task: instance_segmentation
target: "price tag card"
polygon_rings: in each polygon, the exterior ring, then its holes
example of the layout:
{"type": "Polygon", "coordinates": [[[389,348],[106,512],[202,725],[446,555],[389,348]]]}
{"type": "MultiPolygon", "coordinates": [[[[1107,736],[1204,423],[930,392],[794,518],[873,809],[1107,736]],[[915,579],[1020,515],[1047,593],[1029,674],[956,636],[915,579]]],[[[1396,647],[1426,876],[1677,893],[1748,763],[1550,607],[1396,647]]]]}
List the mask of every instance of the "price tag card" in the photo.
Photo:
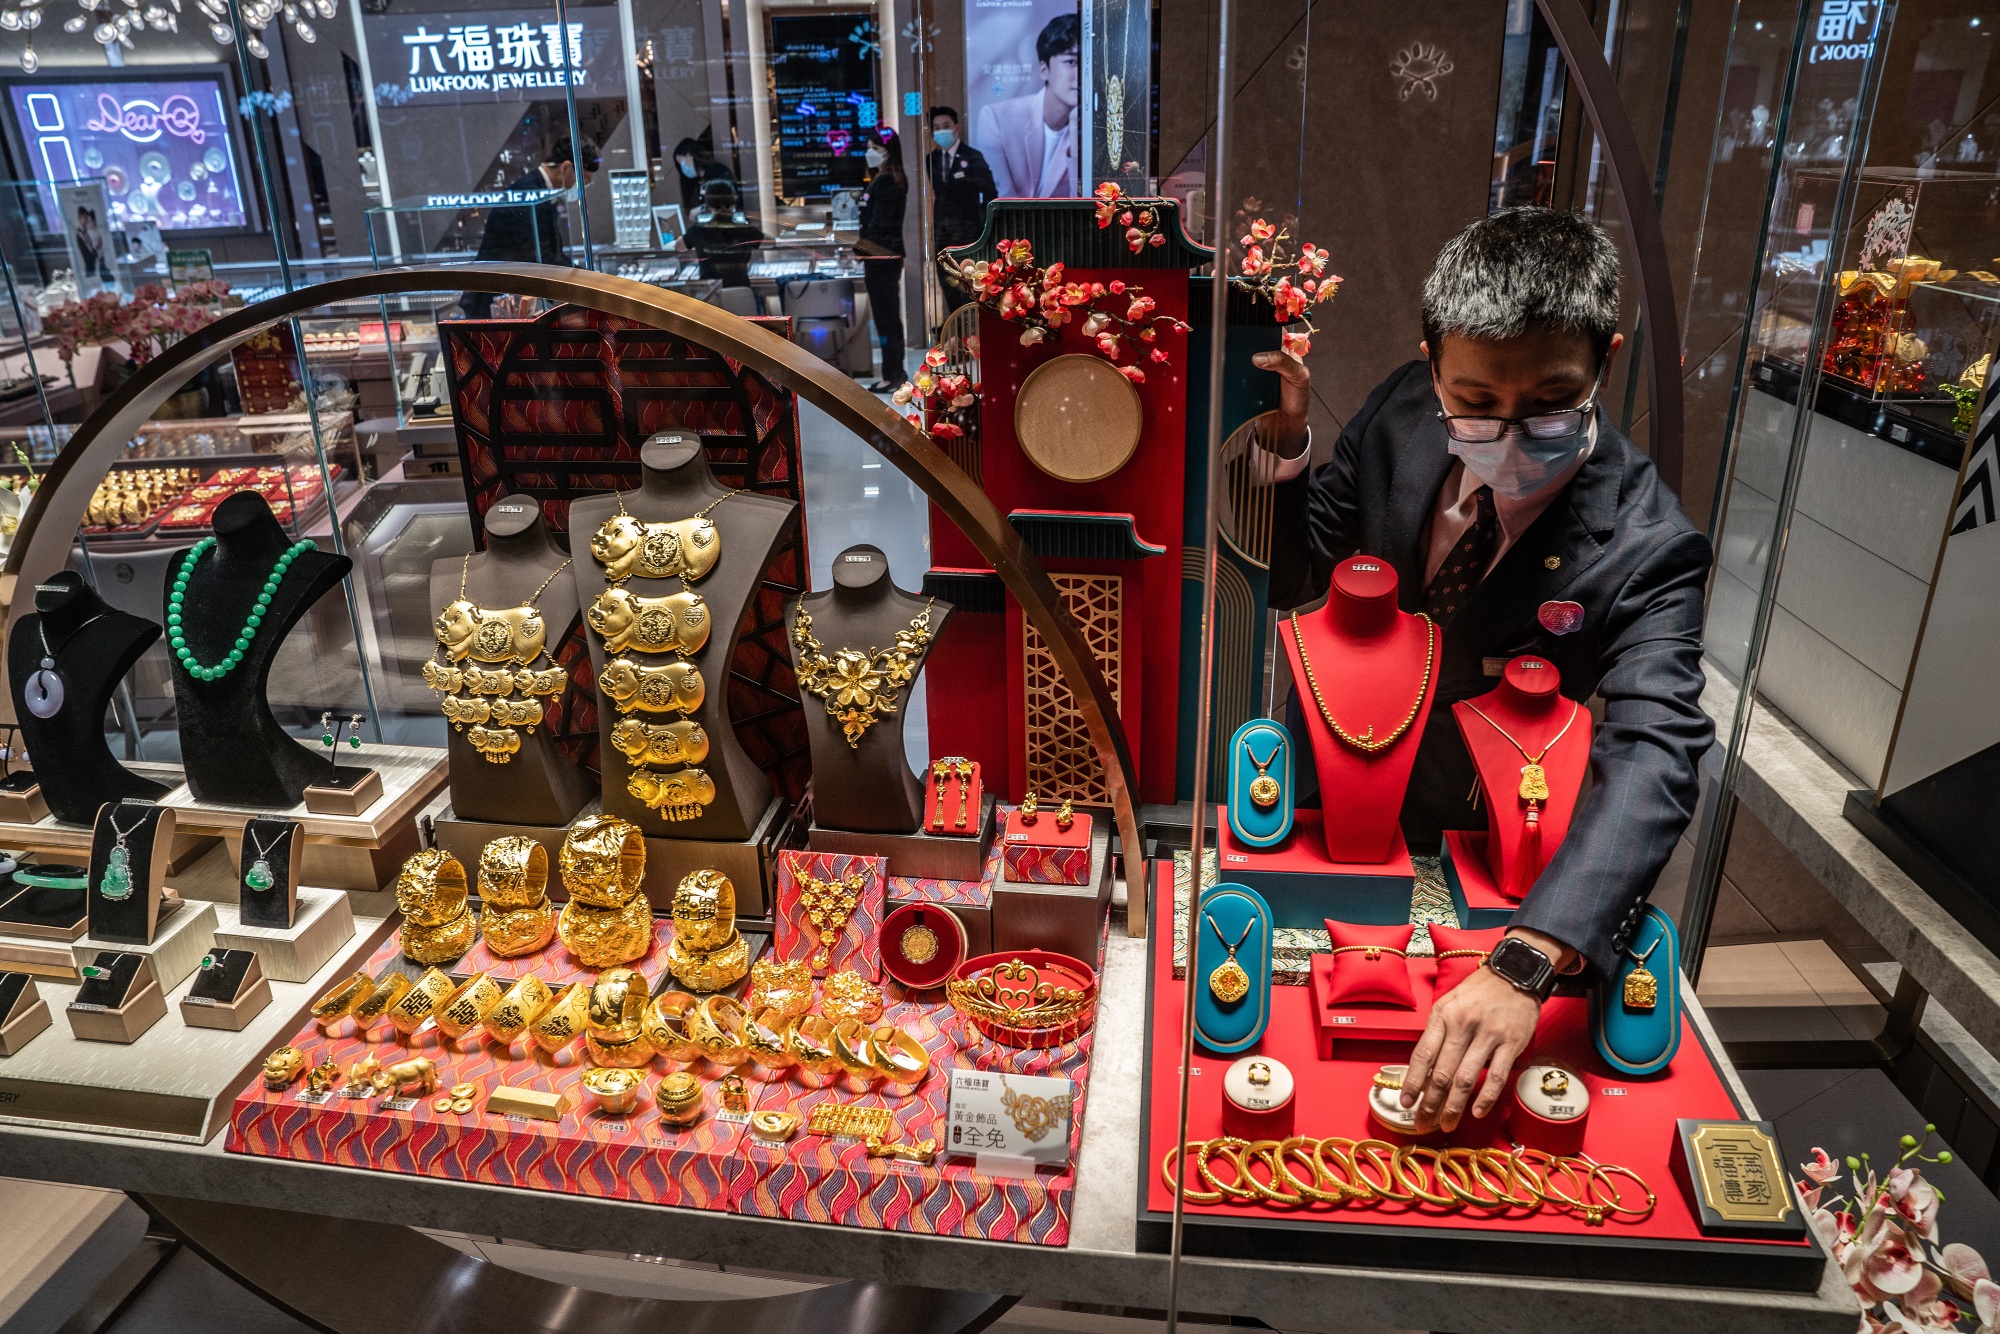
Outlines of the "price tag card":
{"type": "Polygon", "coordinates": [[[944,1151],[949,1156],[974,1156],[1023,1160],[1039,1166],[1060,1166],[1068,1163],[1073,1083],[1067,1077],[1031,1076],[955,1068],[951,1073],[944,1151]]]}

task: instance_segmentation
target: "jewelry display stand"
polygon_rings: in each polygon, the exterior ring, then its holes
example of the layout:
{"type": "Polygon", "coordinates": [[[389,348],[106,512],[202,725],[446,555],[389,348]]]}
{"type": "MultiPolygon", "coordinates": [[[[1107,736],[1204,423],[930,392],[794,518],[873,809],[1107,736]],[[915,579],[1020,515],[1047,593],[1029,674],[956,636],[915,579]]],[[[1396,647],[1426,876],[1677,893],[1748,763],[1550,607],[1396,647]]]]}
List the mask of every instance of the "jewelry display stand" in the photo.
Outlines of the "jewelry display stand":
{"type": "MultiPolygon", "coordinates": [[[[702,647],[687,659],[699,672],[704,688],[702,702],[691,714],[640,709],[622,713],[601,688],[608,656],[601,634],[587,633],[592,665],[601,685],[597,705],[603,810],[635,823],[647,836],[673,841],[741,842],[755,837],[759,816],[773,801],[770,781],[737,741],[729,705],[730,669],[737,641],[772,555],[798,515],[795,503],[751,494],[733,494],[714,479],[697,436],[676,432],[654,436],[641,447],[641,486],[627,493],[589,497],[572,504],[568,523],[576,558],[571,568],[580,605],[588,610],[611,585],[605,570],[589,553],[592,536],[621,510],[642,523],[683,523],[707,508],[723,548],[711,569],[691,586],[706,606],[710,630],[702,647]],[[709,751],[699,766],[713,782],[715,795],[694,818],[671,822],[627,789],[634,766],[612,742],[613,728],[626,719],[662,724],[690,717],[705,733],[709,751]]],[[[623,583],[635,596],[658,597],[678,590],[680,580],[633,578],[623,583]]],[[[631,652],[621,655],[644,670],[681,664],[679,656],[631,652]]]]}
{"type": "MultiPolygon", "coordinates": [[[[879,855],[887,858],[890,876],[955,881],[978,881],[998,828],[996,795],[982,792],[979,808],[974,818],[977,832],[973,837],[935,835],[922,828],[911,834],[860,833],[848,830],[823,828],[816,821],[809,830],[809,845],[813,851],[859,855],[879,855]]],[[[815,809],[821,790],[815,783],[815,809]]]]}
{"type": "Polygon", "coordinates": [[[1565,837],[1588,772],[1593,722],[1589,710],[1559,694],[1560,678],[1554,665],[1540,656],[1522,656],[1506,665],[1499,686],[1486,695],[1452,705],[1454,717],[1479,778],[1488,818],[1487,831],[1445,830],[1443,856],[1447,886],[1466,907],[1460,919],[1467,926],[1494,926],[1513,911],[1565,837]],[[1531,841],[1527,834],[1528,789],[1546,794],[1534,800],[1536,831],[1531,841]],[[1538,844],[1536,867],[1523,866],[1525,841],[1538,844]],[[1537,788],[1523,766],[1536,767],[1537,788]]]}
{"type": "MultiPolygon", "coordinates": [[[[484,515],[484,553],[467,558],[438,560],[431,570],[431,606],[441,609],[465,600],[488,612],[532,606],[540,613],[549,655],[563,643],[580,616],[576,580],[558,576],[569,558],[554,541],[538,500],[515,494],[496,502],[484,515]]],[[[491,762],[472,745],[468,732],[454,726],[447,736],[453,809],[466,819],[488,823],[553,827],[557,837],[591,797],[588,778],[557,745],[549,727],[537,726],[532,732],[516,727],[520,748],[501,763],[491,762]]],[[[563,700],[561,693],[541,698],[544,709],[563,700]]],[[[552,658],[540,654],[537,671],[554,666],[552,658]]],[[[454,666],[479,667],[480,663],[468,657],[454,666]]],[[[501,663],[493,665],[506,671],[526,665],[501,663]]]]}
{"type": "MultiPolygon", "coordinates": [[[[992,950],[1047,949],[1085,960],[1097,957],[1106,908],[1111,898],[1111,830],[1114,824],[1108,811],[1092,809],[1089,879],[1081,886],[1008,881],[995,863],[990,881],[992,950]]],[[[1039,819],[1053,821],[1053,813],[1045,807],[1039,819]]]]}
{"type": "Polygon", "coordinates": [[[79,969],[101,951],[116,951],[145,957],[158,985],[170,990],[191,974],[212,945],[216,915],[213,903],[193,903],[166,896],[164,882],[176,817],[172,808],[125,802],[102,809],[93,840],[88,880],[89,930],[69,947],[79,969]],[[114,854],[123,851],[124,897],[107,898],[107,884],[115,889],[114,854]]]}
{"type": "Polygon", "coordinates": [[[297,907],[291,926],[281,928],[260,926],[244,919],[235,924],[219,924],[212,935],[215,948],[256,952],[263,975],[274,981],[301,982],[317,973],[355,934],[355,922],[348,893],[340,890],[313,888],[296,889],[297,907]]]}
{"type": "Polygon", "coordinates": [[[0,972],[0,1057],[12,1057],[24,1048],[27,1043],[50,1027],[52,1020],[48,1005],[39,995],[32,976],[24,972],[0,972]]]}
{"type": "Polygon", "coordinates": [[[70,824],[90,824],[101,805],[125,799],[158,800],[170,786],[129,769],[112,754],[103,720],[116,690],[136,662],[162,634],[159,625],[112,608],[74,572],[65,569],[35,588],[35,612],[18,620],[8,646],[8,676],[20,738],[30,756],[46,756],[50,761],[23,792],[0,787],[0,820],[30,824],[48,814],[70,824]]]}
{"type": "Polygon", "coordinates": [[[295,821],[259,817],[245,824],[238,860],[239,912],[243,925],[264,928],[287,929],[295,923],[305,844],[302,827],[295,821]]]}
{"type": "MultiPolygon", "coordinates": [[[[307,787],[324,780],[326,762],[285,732],[272,713],[266,690],[274,659],[285,636],[321,597],[334,590],[352,567],[348,557],[309,551],[298,556],[272,591],[261,622],[237,665],[216,680],[196,680],[177,656],[171,666],[179,734],[189,790],[198,802],[259,808],[287,808],[300,804],[307,787]]],[[[294,545],[261,494],[241,490],[217,505],[212,520],[216,544],[191,571],[179,627],[195,660],[211,667],[226,660],[280,560],[294,545]]],[[[169,605],[187,553],[178,552],[168,561],[164,601],[169,605]]]]}
{"type": "Polygon", "coordinates": [[[92,951],[85,965],[99,973],[96,977],[86,974],[66,1012],[71,1033],[78,1040],[127,1044],[135,1041],[167,1014],[164,992],[149,958],[132,952],[92,951]]]}
{"type": "Polygon", "coordinates": [[[190,1027],[240,1031],[271,1002],[271,988],[261,969],[258,955],[252,950],[219,948],[209,951],[187,994],[179,1001],[183,1022],[190,1027]]]}

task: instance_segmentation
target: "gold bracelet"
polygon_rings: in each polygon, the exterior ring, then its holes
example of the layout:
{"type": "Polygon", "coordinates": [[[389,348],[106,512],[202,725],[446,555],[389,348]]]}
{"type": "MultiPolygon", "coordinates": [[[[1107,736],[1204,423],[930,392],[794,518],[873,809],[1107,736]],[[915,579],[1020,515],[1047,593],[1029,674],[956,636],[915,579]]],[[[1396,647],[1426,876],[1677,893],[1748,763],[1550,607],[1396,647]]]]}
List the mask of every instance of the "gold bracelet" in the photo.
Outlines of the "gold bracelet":
{"type": "Polygon", "coordinates": [[[1439,1150],[1424,1145],[1405,1145],[1395,1149],[1391,1162],[1391,1169],[1397,1185],[1408,1192],[1411,1197],[1424,1203],[1445,1207],[1453,1207],[1461,1202],[1455,1193],[1439,1193],[1434,1187],[1443,1185],[1446,1192],[1451,1192],[1450,1184],[1442,1169],[1442,1156],[1439,1150]],[[1425,1189],[1425,1172],[1417,1165],[1417,1154],[1428,1153],[1431,1157],[1430,1179],[1433,1189],[1425,1189]]]}
{"type": "Polygon", "coordinates": [[[624,907],[640,893],[645,867],[645,843],[637,826],[609,814],[587,816],[570,827],[559,853],[559,873],[571,900],[593,907],[611,909],[624,907]]]}
{"type": "Polygon", "coordinates": [[[883,1014],[883,1000],[881,988],[852,970],[833,973],[822,982],[821,1013],[836,1023],[847,1020],[870,1024],[877,1022],[883,1014]]]}
{"type": "Polygon", "coordinates": [[[1192,1141],[1170,1149],[1160,1163],[1161,1174],[1170,1192],[1181,1196],[1188,1204],[1220,1204],[1225,1198],[1221,1192],[1200,1191],[1190,1188],[1183,1193],[1172,1168],[1177,1160],[1183,1160],[1189,1150],[1201,1151],[1206,1147],[1203,1141],[1192,1141]]]}
{"type": "Polygon", "coordinates": [[[652,1047],[643,1035],[620,1041],[602,1039],[594,1032],[585,1030],[585,1050],[593,1066],[636,1069],[649,1064],[654,1054],[652,1047]]]}
{"type": "Polygon", "coordinates": [[[623,907],[614,909],[595,908],[574,900],[564,905],[556,927],[564,946],[585,968],[602,969],[635,962],[650,952],[653,944],[653,922],[649,902],[640,894],[623,907]]]}
{"type": "Polygon", "coordinates": [[[398,875],[394,889],[398,906],[409,923],[419,927],[438,928],[454,922],[466,911],[468,888],[465,870],[457,859],[441,849],[432,848],[420,851],[406,861],[398,875]]]}
{"type": "Polygon", "coordinates": [[[743,1033],[753,1075],[762,1082],[776,1082],[784,1079],[796,1059],[788,1044],[794,1020],[774,1010],[766,1010],[750,1017],[744,1025],[743,1033]]]}
{"type": "Polygon", "coordinates": [[[800,1016],[793,1022],[787,1041],[799,1082],[810,1088],[824,1088],[841,1075],[841,1065],[833,1049],[834,1024],[821,1015],[800,1016]]]}
{"type": "Polygon", "coordinates": [[[1240,1182],[1249,1175],[1237,1150],[1248,1146],[1248,1141],[1232,1136],[1215,1137],[1205,1143],[1197,1163],[1199,1175],[1210,1188],[1234,1199],[1247,1201],[1257,1198],[1256,1193],[1240,1182]],[[1225,1183],[1216,1176],[1210,1166],[1210,1161],[1219,1151],[1237,1172],[1238,1182],[1225,1183]]]}
{"type": "Polygon", "coordinates": [[[647,1010],[643,1030],[644,1036],[659,1055],[672,1062],[687,1064],[701,1059],[701,1047],[686,1034],[686,1016],[700,1003],[695,997],[685,992],[672,990],[661,993],[653,999],[647,1010]]]}
{"type": "Polygon", "coordinates": [[[688,1035],[696,1044],[705,1058],[721,1067],[732,1069],[748,1060],[748,1050],[743,1030],[747,1016],[741,1003],[728,995],[715,995],[707,998],[688,1013],[685,1023],[688,1035]]]}
{"type": "Polygon", "coordinates": [[[504,1046],[510,1046],[554,1003],[554,996],[547,984],[537,976],[530,974],[518,978],[483,1018],[484,1031],[491,1038],[504,1046]]]}
{"type": "Polygon", "coordinates": [[[642,1035],[650,991],[644,976],[631,968],[619,967],[602,972],[590,991],[588,1011],[588,1033],[605,1042],[622,1043],[642,1035]]]}
{"type": "Polygon", "coordinates": [[[468,951],[478,936],[478,921],[468,906],[454,919],[439,927],[426,927],[406,919],[401,928],[402,951],[406,957],[419,964],[434,965],[454,962],[468,951]]]}
{"type": "Polygon", "coordinates": [[[537,1046],[552,1055],[563,1050],[587,1028],[590,984],[581,982],[574,982],[565,987],[530,1025],[530,1032],[537,1046]]]}
{"type": "Polygon", "coordinates": [[[701,869],[686,875],[676,887],[672,900],[671,911],[677,943],[690,953],[722,950],[740,940],[736,927],[736,895],[732,882],[720,872],[712,869],[701,869]]]}
{"type": "Polygon", "coordinates": [[[493,840],[482,849],[478,871],[478,892],[488,909],[509,912],[545,905],[549,866],[547,849],[542,843],[526,836],[512,835],[493,840]]]}
{"type": "Polygon", "coordinates": [[[376,989],[375,983],[365,971],[356,971],[313,1003],[310,1013],[313,1019],[322,1029],[329,1029],[351,1014],[354,1010],[370,998],[376,989]]]}
{"type": "Polygon", "coordinates": [[[545,901],[534,906],[519,909],[499,910],[489,906],[481,919],[481,932],[490,953],[499,958],[516,958],[539,952],[555,935],[556,918],[554,906],[545,901]]]}
{"type": "Polygon", "coordinates": [[[503,995],[502,989],[484,972],[474,975],[456,989],[438,1008],[435,1017],[437,1027],[447,1038],[456,1040],[482,1023],[487,1013],[498,1005],[503,995]]]}
{"type": "Polygon", "coordinates": [[[432,966],[404,996],[389,1007],[387,1015],[394,1028],[405,1037],[409,1036],[430,1019],[455,988],[448,974],[432,966]]]}
{"type": "Polygon", "coordinates": [[[413,985],[409,977],[402,972],[392,968],[376,986],[372,994],[355,1006],[351,1014],[359,1030],[365,1030],[384,1018],[389,1008],[404,997],[413,985]]]}
{"type": "Polygon", "coordinates": [[[813,975],[805,960],[787,961],[767,958],[758,960],[750,969],[751,984],[747,1007],[753,1013],[774,1009],[788,1018],[795,1018],[810,1011],[813,1001],[813,975]]]}
{"type": "Polygon", "coordinates": [[[869,1046],[869,1055],[877,1074],[884,1080],[883,1091],[890,1096],[908,1096],[916,1091],[930,1072],[932,1061],[930,1053],[912,1033],[890,1026],[874,1029],[869,1046]]]}

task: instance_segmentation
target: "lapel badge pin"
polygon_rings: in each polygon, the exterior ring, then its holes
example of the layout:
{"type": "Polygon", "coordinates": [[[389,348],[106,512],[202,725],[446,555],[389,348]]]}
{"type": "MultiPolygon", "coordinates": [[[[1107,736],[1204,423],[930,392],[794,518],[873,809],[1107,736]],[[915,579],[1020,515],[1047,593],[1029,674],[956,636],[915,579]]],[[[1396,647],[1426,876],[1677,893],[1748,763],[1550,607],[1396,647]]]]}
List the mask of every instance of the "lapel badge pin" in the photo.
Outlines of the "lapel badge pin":
{"type": "Polygon", "coordinates": [[[1558,570],[1562,563],[1562,557],[1559,555],[1551,555],[1544,558],[1543,564],[1546,569],[1552,571],[1558,570]]]}
{"type": "Polygon", "coordinates": [[[1580,604],[1572,601],[1547,601],[1540,606],[1537,616],[1539,623],[1552,634],[1563,635],[1572,633],[1581,627],[1584,617],[1584,609],[1580,604]]]}

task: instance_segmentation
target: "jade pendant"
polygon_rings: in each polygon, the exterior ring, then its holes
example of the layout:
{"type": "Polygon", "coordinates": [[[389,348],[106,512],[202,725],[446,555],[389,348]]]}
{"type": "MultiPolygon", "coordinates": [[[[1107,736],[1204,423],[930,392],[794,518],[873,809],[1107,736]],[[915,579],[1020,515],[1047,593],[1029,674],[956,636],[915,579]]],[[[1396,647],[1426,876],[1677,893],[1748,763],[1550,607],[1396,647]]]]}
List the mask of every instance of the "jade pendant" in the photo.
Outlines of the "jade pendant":
{"type": "Polygon", "coordinates": [[[107,900],[116,902],[129,898],[134,890],[129,865],[129,855],[125,847],[114,847],[108,854],[104,872],[98,886],[101,896],[107,900]]]}
{"type": "Polygon", "coordinates": [[[267,859],[257,858],[244,876],[244,883],[251,890],[261,892],[270,890],[276,881],[267,859]]]}

